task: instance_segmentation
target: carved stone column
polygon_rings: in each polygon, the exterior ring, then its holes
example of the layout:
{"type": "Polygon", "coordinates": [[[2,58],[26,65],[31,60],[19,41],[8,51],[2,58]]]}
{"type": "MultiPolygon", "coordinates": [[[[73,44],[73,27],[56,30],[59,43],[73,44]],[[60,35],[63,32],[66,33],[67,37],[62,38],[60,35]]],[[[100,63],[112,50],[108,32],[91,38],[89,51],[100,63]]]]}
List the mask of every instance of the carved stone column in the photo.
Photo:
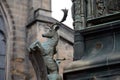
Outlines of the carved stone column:
{"type": "Polygon", "coordinates": [[[85,4],[86,6],[86,1],[84,0],[72,0],[73,4],[72,9],[72,14],[74,22],[73,25],[74,23],[74,29],[76,30],[80,30],[85,28],[86,26],[86,8],[85,4]]]}
{"type": "Polygon", "coordinates": [[[86,3],[85,0],[72,0],[73,4],[72,9],[72,15],[74,22],[73,24],[75,32],[74,35],[74,60],[79,60],[82,56],[84,52],[84,40],[83,36],[79,33],[79,30],[84,29],[85,29],[86,25],[86,15],[85,17],[86,13],[86,5],[85,7],[86,3]]]}
{"type": "Polygon", "coordinates": [[[81,10],[81,6],[80,3],[81,5],[81,0],[73,0],[73,2],[74,8],[73,6],[74,15],[73,13],[74,18],[74,22],[73,25],[74,23],[74,28],[75,30],[79,30],[82,29],[82,25],[80,24],[82,24],[81,19],[80,12],[81,14],[80,8],[81,10]]]}

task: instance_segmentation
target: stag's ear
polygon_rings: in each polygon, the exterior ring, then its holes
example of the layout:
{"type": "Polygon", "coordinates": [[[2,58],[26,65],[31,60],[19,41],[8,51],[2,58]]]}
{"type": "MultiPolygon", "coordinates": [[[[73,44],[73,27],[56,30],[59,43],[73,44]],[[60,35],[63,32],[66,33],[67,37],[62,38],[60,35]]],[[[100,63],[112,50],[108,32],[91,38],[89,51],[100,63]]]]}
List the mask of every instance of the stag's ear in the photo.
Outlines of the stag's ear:
{"type": "Polygon", "coordinates": [[[55,28],[55,30],[56,32],[59,28],[58,24],[55,28]]]}

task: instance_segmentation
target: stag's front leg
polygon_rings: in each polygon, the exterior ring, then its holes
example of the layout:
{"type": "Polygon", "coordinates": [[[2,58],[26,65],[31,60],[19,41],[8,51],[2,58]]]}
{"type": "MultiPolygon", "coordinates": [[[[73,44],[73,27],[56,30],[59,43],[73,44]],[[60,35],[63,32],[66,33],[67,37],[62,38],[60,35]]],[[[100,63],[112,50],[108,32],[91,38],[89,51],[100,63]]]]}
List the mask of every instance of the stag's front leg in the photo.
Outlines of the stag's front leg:
{"type": "Polygon", "coordinates": [[[38,40],[34,42],[28,47],[28,50],[29,52],[37,50],[35,49],[41,47],[39,46],[40,44],[38,40]]]}

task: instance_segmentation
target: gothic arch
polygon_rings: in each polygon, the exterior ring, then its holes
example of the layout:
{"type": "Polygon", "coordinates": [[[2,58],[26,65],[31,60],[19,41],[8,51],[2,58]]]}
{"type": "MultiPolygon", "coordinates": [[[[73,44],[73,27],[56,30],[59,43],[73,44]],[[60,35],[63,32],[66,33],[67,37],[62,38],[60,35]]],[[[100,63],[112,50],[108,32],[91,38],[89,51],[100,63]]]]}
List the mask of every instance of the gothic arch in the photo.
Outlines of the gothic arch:
{"type": "Polygon", "coordinates": [[[14,36],[14,30],[15,32],[14,28],[15,30],[13,23],[12,24],[13,21],[11,12],[9,6],[6,1],[6,0],[2,1],[0,1],[0,17],[1,15],[3,22],[4,20],[4,25],[3,29],[5,30],[0,30],[1,36],[1,37],[4,36],[6,49],[5,52],[6,50],[5,55],[5,60],[4,64],[5,62],[4,68],[5,66],[5,80],[11,80],[10,71],[10,70],[11,64],[10,66],[11,62],[10,62],[12,58],[13,57],[9,57],[13,54],[13,48],[14,44],[13,46],[14,42],[13,40],[14,36]]]}

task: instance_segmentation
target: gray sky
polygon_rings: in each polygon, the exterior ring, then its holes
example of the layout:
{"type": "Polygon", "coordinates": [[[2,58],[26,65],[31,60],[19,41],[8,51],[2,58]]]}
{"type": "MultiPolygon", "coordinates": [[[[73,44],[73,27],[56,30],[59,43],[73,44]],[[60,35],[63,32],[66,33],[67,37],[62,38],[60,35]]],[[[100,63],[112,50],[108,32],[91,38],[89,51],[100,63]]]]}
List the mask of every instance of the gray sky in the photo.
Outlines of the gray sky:
{"type": "Polygon", "coordinates": [[[52,17],[53,17],[59,21],[60,21],[63,15],[63,11],[62,13],[61,9],[65,9],[65,8],[69,10],[68,12],[68,16],[65,22],[63,23],[65,24],[71,28],[73,28],[72,24],[71,11],[71,7],[72,3],[71,0],[52,0],[52,17]]]}

